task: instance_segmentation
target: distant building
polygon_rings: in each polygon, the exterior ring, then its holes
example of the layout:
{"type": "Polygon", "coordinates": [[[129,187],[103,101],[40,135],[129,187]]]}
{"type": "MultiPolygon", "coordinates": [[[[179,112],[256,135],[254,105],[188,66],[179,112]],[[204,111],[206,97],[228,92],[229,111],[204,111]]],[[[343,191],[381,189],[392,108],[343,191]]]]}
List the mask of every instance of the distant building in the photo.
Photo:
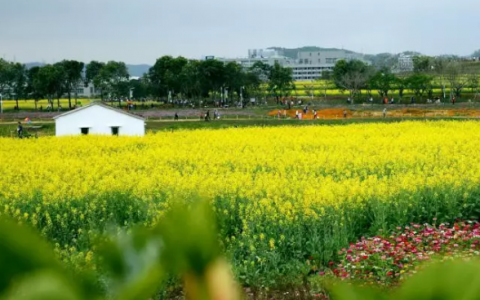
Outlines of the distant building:
{"type": "Polygon", "coordinates": [[[298,53],[298,58],[294,67],[293,68],[293,76],[295,81],[314,80],[319,79],[324,71],[332,71],[336,63],[341,60],[360,60],[366,63],[369,63],[364,60],[363,55],[343,50],[322,50],[320,51],[304,51],[298,53]]]}
{"type": "Polygon", "coordinates": [[[260,58],[264,58],[279,57],[283,55],[279,52],[279,51],[271,49],[251,49],[249,50],[248,51],[248,57],[252,59],[260,58]]]}
{"type": "Polygon", "coordinates": [[[413,56],[411,55],[400,54],[397,64],[393,69],[393,73],[412,72],[414,69],[413,56]]]}
{"type": "Polygon", "coordinates": [[[99,102],[94,102],[86,106],[75,109],[54,117],[56,128],[56,136],[64,136],[87,135],[91,134],[100,135],[133,136],[145,136],[145,119],[141,117],[99,102]]]}
{"type": "Polygon", "coordinates": [[[95,89],[94,85],[91,83],[85,86],[85,85],[82,81],[77,87],[76,91],[75,91],[77,96],[79,97],[86,98],[93,98],[96,96],[100,95],[100,91],[99,89],[95,89]]]}
{"type": "Polygon", "coordinates": [[[315,80],[321,78],[323,71],[332,71],[337,61],[342,60],[351,60],[356,59],[369,63],[364,60],[363,55],[343,50],[333,50],[309,51],[299,52],[296,60],[288,57],[283,56],[278,51],[272,50],[249,50],[249,54],[247,58],[217,58],[218,60],[226,63],[235,62],[247,69],[253,66],[256,62],[260,61],[268,65],[272,66],[276,63],[282,66],[291,68],[293,72],[293,77],[295,81],[315,80]]]}
{"type": "MultiPolygon", "coordinates": [[[[78,97],[87,98],[95,98],[100,96],[101,94],[101,90],[96,88],[95,87],[91,82],[86,85],[85,86],[84,82],[80,82],[77,87],[77,89],[72,92],[78,96],[78,97]]],[[[130,76],[129,80],[139,80],[140,78],[141,77],[135,76],[130,76]]]]}

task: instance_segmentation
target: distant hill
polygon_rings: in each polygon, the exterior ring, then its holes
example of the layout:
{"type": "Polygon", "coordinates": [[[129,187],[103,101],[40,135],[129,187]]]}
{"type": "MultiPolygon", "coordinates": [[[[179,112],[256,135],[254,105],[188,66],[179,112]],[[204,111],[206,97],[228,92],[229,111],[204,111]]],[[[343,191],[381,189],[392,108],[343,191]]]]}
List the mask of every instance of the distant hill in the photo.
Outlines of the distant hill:
{"type": "Polygon", "coordinates": [[[347,53],[355,53],[354,51],[346,50],[347,49],[329,48],[323,48],[315,46],[304,46],[306,47],[294,48],[270,47],[267,49],[275,50],[287,57],[294,59],[298,58],[298,53],[301,52],[306,52],[325,51],[345,50],[347,53]]]}
{"type": "Polygon", "coordinates": [[[151,67],[150,65],[142,64],[138,65],[127,65],[127,66],[130,76],[134,76],[141,77],[146,73],[148,73],[148,72],[151,67]]]}
{"type": "MultiPolygon", "coordinates": [[[[136,65],[131,65],[127,64],[126,66],[127,66],[130,76],[137,77],[141,77],[146,73],[148,73],[149,69],[152,66],[144,64],[136,65]]],[[[35,62],[31,62],[25,64],[28,69],[34,67],[40,66],[40,67],[45,65],[45,63],[35,62]]]]}

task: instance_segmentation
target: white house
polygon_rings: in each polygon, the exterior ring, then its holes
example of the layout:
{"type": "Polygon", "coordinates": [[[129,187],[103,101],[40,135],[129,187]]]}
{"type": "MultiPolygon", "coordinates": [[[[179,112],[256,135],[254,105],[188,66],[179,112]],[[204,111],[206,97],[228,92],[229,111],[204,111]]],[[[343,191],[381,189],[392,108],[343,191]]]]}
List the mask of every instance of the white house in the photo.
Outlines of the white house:
{"type": "Polygon", "coordinates": [[[56,136],[90,135],[88,134],[103,135],[138,136],[145,136],[145,119],[141,117],[99,102],[93,102],[90,104],[54,117],[56,126],[56,136]]]}

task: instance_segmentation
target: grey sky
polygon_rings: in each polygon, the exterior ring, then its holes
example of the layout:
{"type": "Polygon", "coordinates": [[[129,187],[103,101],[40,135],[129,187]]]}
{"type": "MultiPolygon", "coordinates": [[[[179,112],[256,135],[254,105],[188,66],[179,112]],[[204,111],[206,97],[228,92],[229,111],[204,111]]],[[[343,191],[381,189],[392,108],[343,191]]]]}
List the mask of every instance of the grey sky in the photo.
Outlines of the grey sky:
{"type": "Polygon", "coordinates": [[[446,53],[466,55],[480,48],[480,0],[328,0],[154,0],[0,0],[0,56],[21,62],[44,61],[48,63],[64,59],[93,60],[120,60],[130,63],[152,63],[162,55],[181,55],[191,58],[199,58],[204,55],[211,55],[227,57],[245,56],[249,48],[262,48],[272,46],[296,47],[309,45],[344,48],[366,53],[399,52],[406,50],[415,50],[432,55],[446,53]]]}

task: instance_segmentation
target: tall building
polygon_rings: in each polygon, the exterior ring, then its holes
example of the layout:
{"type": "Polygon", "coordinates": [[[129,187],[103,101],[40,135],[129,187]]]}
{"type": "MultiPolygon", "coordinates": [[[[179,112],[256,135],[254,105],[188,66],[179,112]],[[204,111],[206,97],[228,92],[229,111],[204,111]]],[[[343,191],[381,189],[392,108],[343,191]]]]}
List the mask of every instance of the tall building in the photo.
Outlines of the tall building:
{"type": "Polygon", "coordinates": [[[413,56],[411,55],[400,54],[398,58],[398,62],[396,66],[392,69],[394,73],[411,72],[414,70],[413,56]]]}
{"type": "Polygon", "coordinates": [[[320,51],[304,51],[298,53],[298,58],[294,67],[293,68],[293,76],[295,81],[310,80],[315,80],[321,78],[323,71],[332,71],[337,61],[342,60],[361,60],[365,62],[363,58],[363,55],[343,50],[322,50],[320,51]]]}
{"type": "Polygon", "coordinates": [[[307,51],[299,52],[296,60],[282,55],[278,51],[272,50],[267,50],[255,49],[253,50],[249,50],[247,58],[217,58],[218,60],[226,63],[231,62],[236,62],[245,68],[249,68],[253,66],[255,62],[260,61],[271,66],[275,65],[277,63],[284,67],[288,67],[292,69],[293,73],[293,77],[295,81],[315,80],[321,78],[322,72],[332,70],[338,60],[352,60],[354,59],[361,60],[367,63],[363,58],[363,55],[343,50],[324,50],[311,52],[307,51]]]}

